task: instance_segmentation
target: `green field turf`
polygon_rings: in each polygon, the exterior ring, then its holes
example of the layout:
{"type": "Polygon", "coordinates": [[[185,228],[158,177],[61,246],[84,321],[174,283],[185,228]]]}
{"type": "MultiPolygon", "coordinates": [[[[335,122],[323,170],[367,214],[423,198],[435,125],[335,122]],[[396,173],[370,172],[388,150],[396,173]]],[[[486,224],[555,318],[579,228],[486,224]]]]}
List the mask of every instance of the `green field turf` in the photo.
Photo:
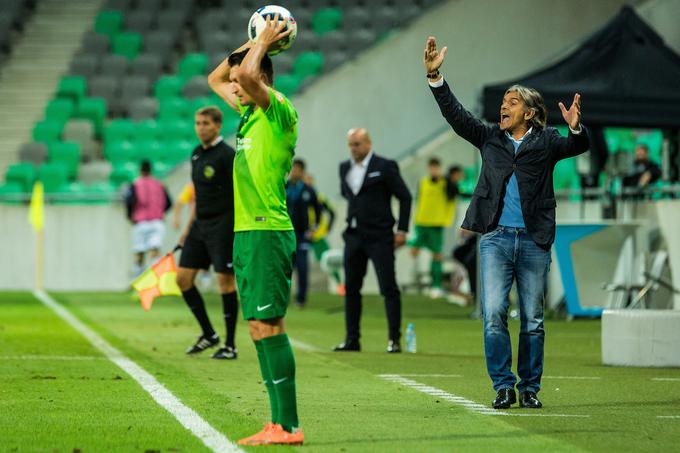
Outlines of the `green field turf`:
{"type": "MultiPolygon", "coordinates": [[[[680,369],[635,369],[600,366],[600,321],[547,321],[545,377],[540,395],[545,407],[538,411],[514,408],[507,413],[553,415],[548,417],[490,416],[378,377],[383,374],[398,375],[486,406],[495,397],[484,367],[481,323],[469,319],[469,310],[415,296],[404,298],[404,322],[415,322],[418,341],[418,354],[386,355],[386,326],[381,299],[365,297],[362,353],[331,354],[330,347],[342,340],[344,323],[341,298],[313,294],[306,310],[291,309],[287,325],[291,338],[316,350],[297,348],[299,409],[307,444],[295,450],[312,452],[555,451],[678,451],[680,443],[680,369]]],[[[29,293],[0,293],[0,451],[81,452],[209,451],[205,446],[153,400],[132,378],[103,356],[88,341],[29,293]]],[[[248,338],[245,322],[240,322],[237,338],[240,356],[238,361],[214,361],[207,355],[187,358],[183,351],[196,339],[198,328],[182,300],[173,298],[158,299],[150,312],[145,312],[127,294],[117,293],[52,294],[55,299],[156,378],[189,407],[233,441],[259,430],[268,416],[268,399],[260,380],[254,348],[248,338]]],[[[220,334],[224,334],[218,296],[208,296],[210,315],[220,334]]],[[[248,450],[289,451],[294,448],[262,447],[248,450]]],[[[516,348],[518,321],[510,323],[516,348]]]]}

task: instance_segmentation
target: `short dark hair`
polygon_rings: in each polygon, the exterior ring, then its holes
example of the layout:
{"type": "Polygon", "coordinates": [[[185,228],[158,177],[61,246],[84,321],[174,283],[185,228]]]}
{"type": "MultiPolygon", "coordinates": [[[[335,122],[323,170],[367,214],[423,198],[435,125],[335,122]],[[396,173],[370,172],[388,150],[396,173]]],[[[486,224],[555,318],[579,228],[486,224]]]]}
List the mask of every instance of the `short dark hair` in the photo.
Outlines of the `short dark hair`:
{"type": "Polygon", "coordinates": [[[214,123],[218,124],[222,124],[223,120],[223,115],[221,110],[216,106],[208,106],[200,108],[196,111],[196,115],[206,116],[210,118],[214,123]]]}
{"type": "Polygon", "coordinates": [[[441,163],[439,159],[435,157],[433,157],[428,160],[428,166],[441,166],[441,163]]]}
{"type": "Polygon", "coordinates": [[[449,166],[448,174],[450,175],[454,173],[463,172],[463,170],[461,166],[455,165],[450,167],[449,166]]]}
{"type": "MultiPolygon", "coordinates": [[[[271,59],[266,53],[260,63],[260,68],[261,72],[265,75],[270,85],[273,85],[274,79],[274,75],[273,64],[271,59]]],[[[250,49],[246,49],[242,51],[230,54],[228,58],[228,62],[229,66],[233,66],[240,65],[250,49]]]]}
{"type": "Polygon", "coordinates": [[[302,170],[305,170],[306,166],[305,162],[303,159],[299,158],[295,158],[293,161],[293,165],[301,167],[302,170]]]}
{"type": "Polygon", "coordinates": [[[645,143],[637,143],[636,146],[636,148],[640,148],[644,149],[648,154],[649,152],[649,146],[645,143]]]}
{"type": "Polygon", "coordinates": [[[140,168],[140,172],[145,175],[150,175],[152,170],[152,165],[150,161],[146,159],[141,161],[140,168]]]}

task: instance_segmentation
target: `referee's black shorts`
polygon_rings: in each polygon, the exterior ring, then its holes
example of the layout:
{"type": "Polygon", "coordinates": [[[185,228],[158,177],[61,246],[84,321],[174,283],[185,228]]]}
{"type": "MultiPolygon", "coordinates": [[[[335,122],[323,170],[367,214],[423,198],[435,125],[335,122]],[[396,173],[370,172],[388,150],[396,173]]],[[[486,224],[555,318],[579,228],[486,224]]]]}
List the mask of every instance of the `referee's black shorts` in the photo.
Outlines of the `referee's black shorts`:
{"type": "Polygon", "coordinates": [[[194,269],[208,269],[211,263],[215,272],[222,273],[233,273],[233,248],[234,228],[232,215],[229,214],[207,219],[195,219],[191,227],[182,249],[179,266],[194,269]]]}

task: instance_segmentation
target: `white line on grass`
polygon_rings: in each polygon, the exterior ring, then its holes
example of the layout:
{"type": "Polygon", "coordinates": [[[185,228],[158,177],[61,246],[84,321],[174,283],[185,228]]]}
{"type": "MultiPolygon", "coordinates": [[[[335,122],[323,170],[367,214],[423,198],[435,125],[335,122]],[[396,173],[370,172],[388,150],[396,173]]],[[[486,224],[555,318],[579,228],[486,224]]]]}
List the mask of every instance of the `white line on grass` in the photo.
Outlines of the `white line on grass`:
{"type": "Polygon", "coordinates": [[[652,381],[663,381],[676,382],[680,381],[680,378],[651,378],[652,381]]]}
{"type": "Polygon", "coordinates": [[[306,352],[322,352],[319,348],[289,337],[290,343],[297,349],[299,349],[306,352]]]}
{"type": "Polygon", "coordinates": [[[500,416],[533,417],[542,417],[587,418],[591,416],[587,415],[555,414],[547,414],[527,413],[521,414],[497,410],[434,387],[426,385],[400,375],[394,374],[382,374],[377,376],[388,381],[400,384],[428,395],[437,397],[442,399],[462,406],[477,413],[485,415],[500,416]]]}
{"type": "Polygon", "coordinates": [[[86,338],[92,345],[98,349],[108,358],[139,383],[144,390],[148,392],[157,403],[172,415],[187,429],[198,438],[210,449],[215,452],[242,452],[239,448],[190,408],[184,404],[148,372],[124,355],[95,332],[83,323],[64,307],[43,291],[35,290],[33,295],[51,309],[60,317],[86,338]]]}
{"type": "Polygon", "coordinates": [[[400,376],[407,377],[426,377],[445,378],[460,378],[464,376],[457,374],[400,374],[400,376]]]}
{"type": "Polygon", "coordinates": [[[599,380],[603,379],[601,377],[591,376],[543,376],[544,379],[553,379],[574,380],[599,380]]]}
{"type": "Polygon", "coordinates": [[[82,361],[103,360],[107,360],[103,357],[93,356],[70,356],[48,355],[43,356],[39,355],[10,355],[6,356],[0,356],[0,360],[46,360],[69,361],[82,361]]]}

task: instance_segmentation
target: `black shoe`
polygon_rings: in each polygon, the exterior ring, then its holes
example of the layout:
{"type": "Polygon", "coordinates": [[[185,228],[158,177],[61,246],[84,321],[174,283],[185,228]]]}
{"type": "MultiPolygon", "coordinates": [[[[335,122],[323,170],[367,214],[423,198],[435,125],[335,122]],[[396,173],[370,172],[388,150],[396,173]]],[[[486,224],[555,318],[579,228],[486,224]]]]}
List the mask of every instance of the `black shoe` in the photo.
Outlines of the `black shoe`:
{"type": "Polygon", "coordinates": [[[186,354],[194,354],[199,353],[209,348],[216,346],[220,342],[219,337],[216,333],[210,337],[202,336],[204,335],[199,336],[197,342],[192,346],[186,350],[186,354]]]}
{"type": "Polygon", "coordinates": [[[211,358],[216,359],[233,360],[238,358],[238,352],[236,348],[231,346],[224,346],[214,353],[211,358]]]}
{"type": "Polygon", "coordinates": [[[492,403],[492,407],[495,409],[507,409],[512,405],[516,403],[516,394],[514,388],[506,388],[498,390],[496,397],[492,403]]]}
{"type": "Polygon", "coordinates": [[[346,341],[334,347],[333,350],[335,352],[360,352],[361,350],[360,344],[358,340],[346,340],[346,341]]]}
{"type": "Polygon", "coordinates": [[[401,353],[402,351],[399,341],[389,340],[387,348],[387,352],[390,353],[401,353]]]}
{"type": "Polygon", "coordinates": [[[525,391],[520,393],[520,407],[525,408],[538,409],[542,407],[542,403],[540,401],[537,397],[536,393],[531,391],[525,391]]]}

